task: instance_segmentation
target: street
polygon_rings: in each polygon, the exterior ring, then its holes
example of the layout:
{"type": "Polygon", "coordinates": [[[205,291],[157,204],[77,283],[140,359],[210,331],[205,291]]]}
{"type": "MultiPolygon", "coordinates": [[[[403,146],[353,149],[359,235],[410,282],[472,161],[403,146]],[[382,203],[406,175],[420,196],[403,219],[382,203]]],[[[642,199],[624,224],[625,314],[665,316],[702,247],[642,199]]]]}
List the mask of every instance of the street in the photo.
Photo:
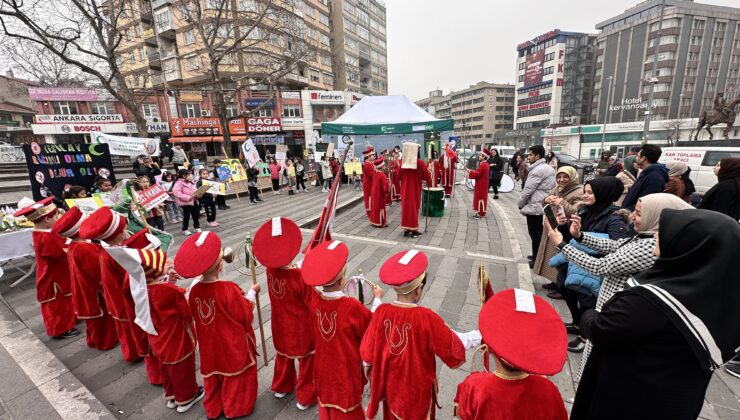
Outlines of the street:
{"type": "MultiPolygon", "coordinates": [[[[472,192],[459,184],[442,218],[430,218],[426,233],[417,239],[404,238],[400,226],[400,203],[394,203],[388,210],[389,227],[377,228],[370,225],[363,210],[361,194],[343,185],[339,199],[341,208],[334,225],[335,238],[346,242],[351,250],[347,273],[354,276],[360,268],[367,277],[377,283],[377,273],[383,261],[400,250],[414,248],[425,252],[429,258],[428,279],[421,304],[439,313],[451,328],[462,332],[477,328],[477,316],[480,304],[476,282],[477,269],[482,261],[490,277],[494,291],[510,288],[527,289],[544,297],[543,280],[531,273],[526,260],[530,248],[525,219],[519,215],[516,204],[519,188],[509,194],[500,194],[501,200],[489,200],[488,215],[484,220],[472,219],[472,192]]],[[[55,340],[45,336],[32,276],[15,288],[8,287],[18,276],[16,272],[6,272],[0,290],[6,306],[1,307],[5,328],[0,328],[0,386],[1,418],[68,418],[70,401],[49,397],[57,391],[73,389],[73,382],[85,386],[67,394],[71,402],[82,400],[91,407],[81,419],[105,415],[85,392],[85,387],[115,418],[136,419],[171,418],[194,419],[206,418],[200,403],[184,415],[166,408],[162,388],[148,385],[143,363],[129,364],[123,362],[118,348],[105,352],[86,348],[84,334],[69,340],[55,340]],[[39,342],[24,331],[26,325],[56,358],[44,356],[43,347],[37,351],[40,368],[55,367],[70,385],[59,385],[57,390],[43,387],[50,379],[28,378],[27,368],[17,369],[33,355],[8,348],[21,333],[28,347],[39,342]]],[[[313,231],[311,225],[319,215],[326,195],[315,187],[309,192],[289,196],[285,190],[281,195],[263,194],[264,203],[252,206],[246,198],[229,200],[230,210],[219,211],[217,220],[222,226],[212,229],[222,237],[224,245],[238,249],[247,231],[252,232],[269,217],[287,216],[302,226],[305,242],[313,231]]],[[[276,399],[270,390],[274,350],[271,344],[270,323],[270,306],[263,273],[261,301],[270,365],[262,367],[260,356],[258,397],[252,419],[317,419],[315,407],[301,413],[296,407],[293,393],[281,400],[276,399]]],[[[740,417],[740,381],[718,369],[710,383],[701,419],[731,419],[740,417]]],[[[439,385],[439,418],[451,418],[455,391],[474,365],[481,370],[480,359],[473,361],[473,350],[467,352],[467,362],[459,369],[453,370],[437,365],[439,385]]],[[[569,411],[576,392],[572,376],[580,366],[580,355],[569,353],[563,372],[550,379],[558,386],[569,411]]],[[[236,282],[246,290],[251,281],[245,270],[236,263],[226,266],[225,278],[236,282]]],[[[175,234],[175,245],[169,252],[171,258],[183,238],[177,225],[169,224],[166,228],[175,234]]],[[[566,321],[570,321],[564,301],[550,301],[566,321]]],[[[394,301],[395,293],[384,286],[384,302],[394,301]]],[[[424,227],[424,218],[420,216],[420,226],[424,227]]],[[[258,345],[260,340],[255,323],[258,345]]],[[[258,346],[259,355],[265,350],[258,346]]],[[[84,323],[77,326],[84,331],[84,323]]]]}

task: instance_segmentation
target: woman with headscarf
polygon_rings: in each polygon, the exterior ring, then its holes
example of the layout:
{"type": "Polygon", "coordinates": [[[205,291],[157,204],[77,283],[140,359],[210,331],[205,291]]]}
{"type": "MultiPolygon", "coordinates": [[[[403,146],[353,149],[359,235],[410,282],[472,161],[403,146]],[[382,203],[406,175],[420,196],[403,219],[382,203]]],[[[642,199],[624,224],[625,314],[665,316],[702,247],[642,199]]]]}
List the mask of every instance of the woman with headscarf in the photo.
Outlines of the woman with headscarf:
{"type": "Polygon", "coordinates": [[[699,416],[712,372],[735,355],[740,344],[740,284],[737,280],[737,251],[740,247],[740,225],[729,217],[715,212],[700,210],[681,211],[666,209],[661,213],[655,251],[658,258],[653,267],[628,281],[629,288],[617,294],[605,303],[601,311],[586,311],[581,322],[581,331],[594,345],[577,390],[570,420],[593,419],[695,419],[699,416]]]}
{"type": "Polygon", "coordinates": [[[615,176],[622,182],[624,186],[623,191],[621,197],[614,204],[620,207],[629,190],[634,183],[636,179],[637,175],[637,170],[634,165],[636,156],[627,156],[623,161],[623,169],[615,176]]]}
{"type": "MultiPolygon", "coordinates": [[[[571,166],[563,166],[556,172],[556,187],[552,189],[544,200],[544,204],[550,205],[556,214],[561,207],[568,218],[577,212],[578,207],[582,204],[582,200],[583,192],[579,182],[577,171],[571,166]]],[[[542,287],[550,291],[547,296],[554,299],[562,299],[562,295],[558,292],[556,283],[557,271],[555,268],[549,266],[548,261],[557,253],[556,244],[548,239],[546,232],[543,233],[539,248],[533,268],[535,273],[552,281],[542,287]]]]}
{"type": "Polygon", "coordinates": [[[672,160],[665,163],[668,170],[668,176],[669,178],[665,186],[664,193],[672,194],[682,199],[688,203],[690,198],[690,193],[688,193],[687,187],[683,179],[684,175],[688,172],[689,168],[686,163],[679,161],[672,160]]]}
{"type": "MultiPolygon", "coordinates": [[[[629,238],[616,240],[600,238],[581,232],[580,218],[575,216],[571,219],[570,232],[575,240],[604,256],[598,259],[564,242],[560,231],[549,229],[547,233],[550,240],[558,245],[557,247],[570,263],[575,264],[594,275],[603,277],[595,308],[597,312],[617,292],[623,289],[628,279],[634,275],[652,267],[657,258],[653,252],[655,245],[654,236],[658,231],[661,212],[665,209],[685,210],[694,208],[673,194],[658,193],[645,196],[639,199],[630,217],[637,234],[629,238]]],[[[576,381],[579,380],[592,347],[591,342],[587,342],[576,381]]],[[[578,331],[578,325],[573,325],[572,330],[578,331]]]]}
{"type": "MultiPolygon", "coordinates": [[[[586,183],[583,188],[583,205],[578,212],[580,227],[580,231],[608,234],[609,239],[615,240],[627,238],[634,236],[634,232],[628,221],[628,216],[624,210],[620,209],[612,203],[620,196],[623,189],[621,182],[615,177],[602,176],[586,183]]],[[[597,296],[574,290],[565,286],[567,271],[567,264],[563,264],[558,269],[558,278],[557,283],[571,314],[573,325],[579,325],[582,313],[587,309],[595,308],[597,296]]],[[[579,336],[568,343],[568,351],[580,354],[585,348],[585,340],[579,336]]],[[[558,228],[569,242],[571,236],[568,227],[564,225],[558,228]]],[[[578,330],[571,326],[567,331],[572,334],[579,334],[578,330]]]]}
{"type": "Polygon", "coordinates": [[[719,182],[706,192],[698,208],[716,211],[724,214],[736,220],[740,220],[740,158],[724,158],[719,163],[719,168],[717,175],[719,182]]]}

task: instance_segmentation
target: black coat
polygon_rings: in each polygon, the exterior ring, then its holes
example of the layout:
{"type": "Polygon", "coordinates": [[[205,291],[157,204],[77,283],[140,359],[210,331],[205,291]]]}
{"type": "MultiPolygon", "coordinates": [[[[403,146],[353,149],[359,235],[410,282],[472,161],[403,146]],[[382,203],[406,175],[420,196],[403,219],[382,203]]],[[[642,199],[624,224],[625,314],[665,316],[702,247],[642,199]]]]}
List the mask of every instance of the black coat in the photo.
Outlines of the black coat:
{"type": "Polygon", "coordinates": [[[632,227],[622,215],[618,213],[619,207],[612,205],[602,211],[592,219],[586,221],[583,215],[580,217],[584,219],[581,232],[595,232],[608,234],[610,239],[614,240],[631,237],[636,234],[632,227]]]}
{"type": "Polygon", "coordinates": [[[716,211],[727,215],[735,220],[740,220],[740,179],[731,179],[733,178],[720,181],[709,190],[705,194],[698,208],[703,209],[716,211]]]}
{"type": "Polygon", "coordinates": [[[711,374],[702,367],[683,336],[667,316],[651,302],[633,291],[626,291],[617,294],[605,304],[600,313],[591,309],[582,316],[580,327],[581,334],[592,341],[594,345],[578,386],[570,420],[650,419],[695,420],[700,413],[711,374]]]}

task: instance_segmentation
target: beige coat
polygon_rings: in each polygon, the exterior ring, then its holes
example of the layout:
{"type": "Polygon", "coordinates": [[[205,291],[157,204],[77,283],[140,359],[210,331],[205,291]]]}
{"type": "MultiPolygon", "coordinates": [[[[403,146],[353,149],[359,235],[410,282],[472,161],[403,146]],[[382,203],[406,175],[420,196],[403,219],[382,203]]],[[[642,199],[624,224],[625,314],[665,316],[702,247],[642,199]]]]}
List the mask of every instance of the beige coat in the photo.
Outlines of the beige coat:
{"type": "Polygon", "coordinates": [[[635,180],[634,176],[627,171],[623,170],[615,176],[624,184],[624,188],[623,192],[621,196],[614,204],[621,207],[622,203],[624,200],[629,190],[632,186],[634,184],[635,180]]]}

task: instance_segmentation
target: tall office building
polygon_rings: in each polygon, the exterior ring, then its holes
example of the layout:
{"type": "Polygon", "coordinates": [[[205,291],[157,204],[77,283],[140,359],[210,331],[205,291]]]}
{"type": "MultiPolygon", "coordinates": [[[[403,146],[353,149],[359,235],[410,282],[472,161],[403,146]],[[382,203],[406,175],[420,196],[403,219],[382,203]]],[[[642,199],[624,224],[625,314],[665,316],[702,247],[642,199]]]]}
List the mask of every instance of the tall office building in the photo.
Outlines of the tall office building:
{"type": "Polygon", "coordinates": [[[454,120],[455,130],[467,145],[483,145],[493,143],[495,131],[512,129],[514,117],[514,86],[510,84],[497,84],[485,82],[479,82],[466,89],[451,92],[447,95],[443,95],[441,90],[430,91],[430,96],[415,103],[439,119],[450,118],[454,120]]]}
{"type": "Polygon", "coordinates": [[[594,72],[595,54],[594,47],[595,35],[566,32],[555,29],[518,45],[517,50],[516,118],[514,126],[518,129],[532,129],[548,127],[553,124],[577,124],[586,122],[589,116],[594,72]]]}
{"type": "Polygon", "coordinates": [[[593,123],[642,121],[648,106],[650,87],[648,80],[654,76],[657,80],[654,87],[653,120],[690,118],[698,116],[701,110],[713,106],[713,98],[717,92],[726,92],[725,96],[740,95],[740,9],[696,3],[692,1],[667,0],[660,39],[657,34],[660,26],[661,0],[652,0],[640,3],[621,14],[596,25],[600,32],[597,37],[596,72],[591,119],[593,123]],[[657,58],[656,73],[652,75],[653,63],[657,58]],[[612,93],[608,95],[610,79],[612,83],[612,93]]]}
{"type": "Polygon", "coordinates": [[[332,0],[331,5],[331,17],[332,49],[334,60],[335,89],[344,90],[371,95],[386,95],[388,90],[386,30],[386,11],[385,6],[380,0],[332,0]]]}

